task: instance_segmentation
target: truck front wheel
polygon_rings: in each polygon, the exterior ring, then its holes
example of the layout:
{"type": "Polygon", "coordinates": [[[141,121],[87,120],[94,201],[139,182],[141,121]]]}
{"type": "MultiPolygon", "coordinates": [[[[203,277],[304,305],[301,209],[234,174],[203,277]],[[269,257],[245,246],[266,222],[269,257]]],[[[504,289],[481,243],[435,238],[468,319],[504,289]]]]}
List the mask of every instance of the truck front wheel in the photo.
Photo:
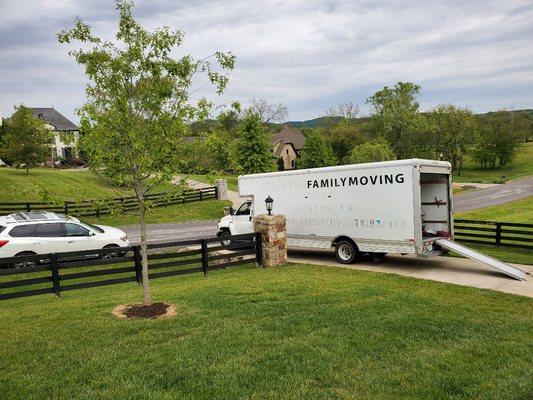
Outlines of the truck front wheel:
{"type": "Polygon", "coordinates": [[[350,264],[356,261],[358,257],[359,253],[358,249],[354,243],[348,240],[341,240],[336,244],[335,249],[335,254],[338,262],[345,264],[350,264]]]}

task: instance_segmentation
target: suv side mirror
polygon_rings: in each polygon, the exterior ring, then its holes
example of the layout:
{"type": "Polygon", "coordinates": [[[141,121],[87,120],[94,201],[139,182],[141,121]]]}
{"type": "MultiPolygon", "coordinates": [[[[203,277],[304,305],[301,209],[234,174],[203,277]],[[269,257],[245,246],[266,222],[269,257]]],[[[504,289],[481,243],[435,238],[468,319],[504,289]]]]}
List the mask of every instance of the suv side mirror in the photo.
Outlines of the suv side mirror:
{"type": "Polygon", "coordinates": [[[231,205],[229,209],[230,215],[234,215],[235,213],[235,211],[233,207],[231,205]]]}

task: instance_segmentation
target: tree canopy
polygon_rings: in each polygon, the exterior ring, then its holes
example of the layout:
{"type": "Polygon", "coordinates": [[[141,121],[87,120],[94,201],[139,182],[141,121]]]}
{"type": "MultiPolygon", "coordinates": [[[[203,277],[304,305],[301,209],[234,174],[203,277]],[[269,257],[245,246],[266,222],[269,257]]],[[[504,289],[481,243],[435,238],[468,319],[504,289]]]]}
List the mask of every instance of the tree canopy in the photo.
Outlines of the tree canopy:
{"type": "Polygon", "coordinates": [[[0,139],[0,157],[16,166],[23,166],[28,173],[31,168],[44,162],[47,158],[51,158],[52,152],[51,146],[53,138],[53,134],[46,127],[43,121],[35,117],[30,109],[22,105],[15,108],[15,112],[10,119],[5,121],[3,125],[3,133],[0,139]]]}
{"type": "Polygon", "coordinates": [[[148,284],[148,268],[146,249],[145,213],[150,204],[145,195],[161,183],[171,181],[180,166],[179,157],[184,135],[192,121],[207,117],[211,104],[204,98],[194,102],[190,99],[190,90],[194,77],[200,74],[214,86],[219,94],[225,90],[228,82],[226,71],[233,69],[235,58],[231,53],[216,52],[205,59],[197,60],[188,54],[175,59],[172,52],[183,43],[183,32],[165,27],[150,31],[142,27],[134,18],[132,14],[134,3],[126,0],[117,0],[116,4],[119,15],[119,23],[114,42],[104,40],[94,35],[91,28],[79,17],[75,19],[74,27],[60,32],[57,37],[61,43],[70,44],[77,41],[83,46],[68,53],[83,65],[89,82],[86,87],[87,101],[78,112],[86,132],[82,144],[92,168],[123,186],[134,190],[139,206],[143,266],[144,302],[151,303],[151,296],[148,284]]]}

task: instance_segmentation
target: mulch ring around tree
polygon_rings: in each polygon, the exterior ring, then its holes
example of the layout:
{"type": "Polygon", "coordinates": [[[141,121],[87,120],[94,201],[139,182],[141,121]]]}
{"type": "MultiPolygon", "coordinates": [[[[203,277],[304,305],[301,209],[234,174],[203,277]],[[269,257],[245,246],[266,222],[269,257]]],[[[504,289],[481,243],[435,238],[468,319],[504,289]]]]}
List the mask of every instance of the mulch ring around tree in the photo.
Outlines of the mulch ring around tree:
{"type": "Polygon", "coordinates": [[[150,319],[171,317],[177,314],[177,306],[170,303],[160,302],[156,302],[149,305],[144,305],[141,303],[134,303],[117,306],[113,311],[113,315],[118,318],[124,319],[135,318],[148,318],[150,319]]]}

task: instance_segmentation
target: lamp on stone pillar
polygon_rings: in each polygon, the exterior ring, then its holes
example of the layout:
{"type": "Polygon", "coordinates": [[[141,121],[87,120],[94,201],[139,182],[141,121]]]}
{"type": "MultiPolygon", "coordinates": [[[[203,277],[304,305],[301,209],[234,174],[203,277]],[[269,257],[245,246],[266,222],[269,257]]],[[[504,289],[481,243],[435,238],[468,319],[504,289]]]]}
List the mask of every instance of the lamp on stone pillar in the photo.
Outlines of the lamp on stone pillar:
{"type": "Polygon", "coordinates": [[[273,204],[274,200],[269,195],[265,200],[266,208],[268,212],[268,215],[271,215],[271,212],[273,208],[273,204]]]}

